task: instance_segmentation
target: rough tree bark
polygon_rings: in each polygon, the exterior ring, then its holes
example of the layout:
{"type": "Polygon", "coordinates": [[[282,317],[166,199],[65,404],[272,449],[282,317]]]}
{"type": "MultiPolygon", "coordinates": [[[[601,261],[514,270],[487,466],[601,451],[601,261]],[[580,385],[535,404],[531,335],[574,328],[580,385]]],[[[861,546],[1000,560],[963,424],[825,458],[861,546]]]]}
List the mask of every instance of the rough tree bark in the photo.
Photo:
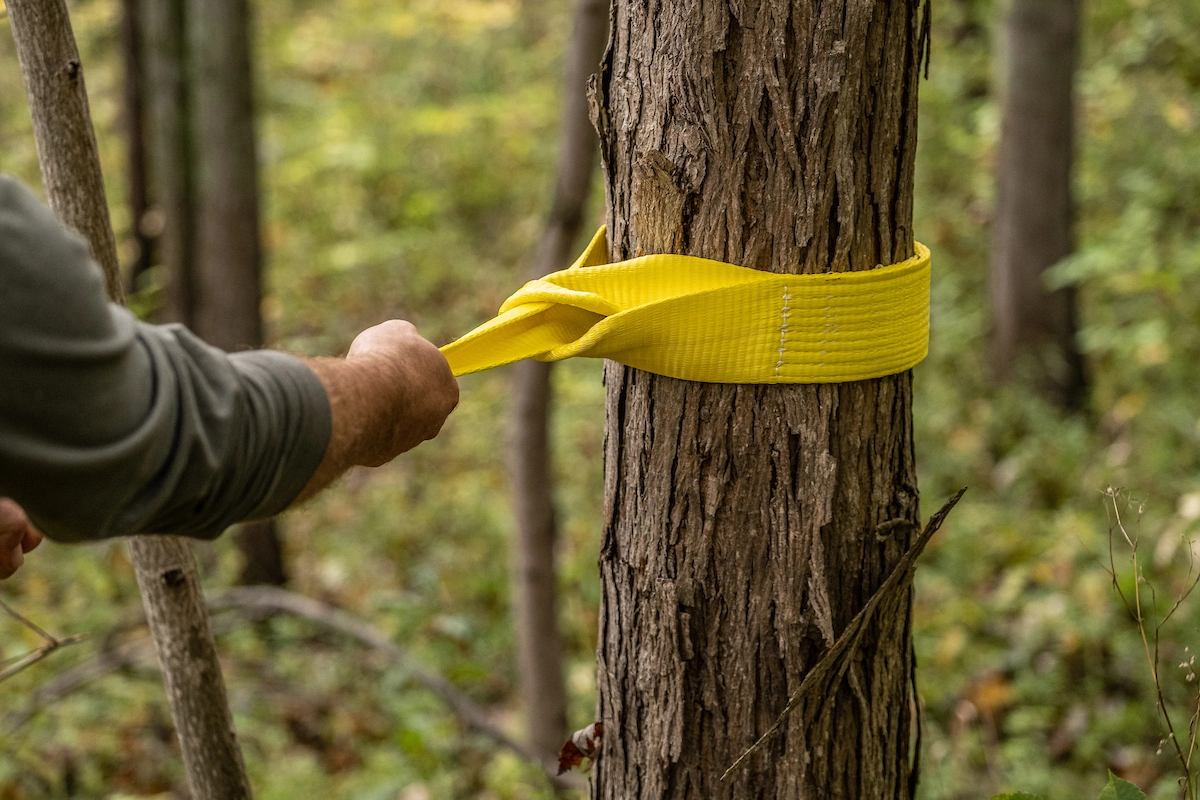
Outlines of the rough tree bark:
{"type": "MultiPolygon", "coordinates": [[[[229,352],[262,347],[262,254],[259,223],[259,198],[248,0],[186,0],[186,24],[190,58],[193,159],[195,170],[195,227],[197,292],[190,325],[206,341],[229,352]]],[[[242,583],[283,585],[286,581],[281,545],[274,519],[241,525],[233,536],[243,555],[242,583]]]]}
{"type": "Polygon", "coordinates": [[[189,784],[194,800],[248,800],[253,796],[236,735],[192,549],[186,540],[176,537],[134,537],[130,542],[148,623],[156,645],[172,716],[181,744],[189,784]]]}
{"type": "Polygon", "coordinates": [[[1013,0],[1006,25],[1007,55],[1001,133],[997,163],[997,203],[993,233],[990,291],[993,316],[992,353],[994,372],[1000,380],[1010,379],[1023,358],[1031,380],[1050,398],[1065,408],[1080,408],[1087,394],[1084,362],[1076,344],[1076,303],[1073,288],[1047,291],[1042,273],[1073,251],[1073,205],[1071,185],[1074,127],[1074,84],[1080,20],[1080,0],[1013,0]]]}
{"type": "MultiPolygon", "coordinates": [[[[850,800],[912,797],[911,605],[872,623],[862,651],[809,729],[790,721],[764,753],[721,784],[720,774],[770,726],[805,676],[888,574],[910,542],[912,525],[880,523],[918,518],[918,500],[912,436],[911,373],[837,385],[743,386],[692,383],[607,364],[606,516],[600,561],[603,589],[598,651],[598,717],[606,726],[593,786],[593,798],[801,798],[850,800]]],[[[862,270],[910,257],[918,75],[921,49],[920,0],[874,3],[849,0],[661,3],[615,0],[608,53],[593,92],[608,198],[609,254],[612,259],[672,251],[783,273],[862,270]]]]}
{"type": "Polygon", "coordinates": [[[148,205],[147,159],[144,118],[144,51],[140,7],[142,0],[122,0],[121,47],[124,65],[122,114],[126,138],[126,168],[128,199],[133,237],[137,245],[137,256],[129,266],[127,283],[131,288],[136,286],[139,277],[151,267],[153,255],[153,237],[149,235],[144,220],[148,205]]]}
{"type": "Polygon", "coordinates": [[[105,192],[80,59],[64,0],[41,2],[33,0],[15,0],[6,4],[30,108],[42,179],[50,207],[64,224],[80,233],[90,242],[93,254],[104,270],[107,291],[111,297],[121,299],[124,293],[108,207],[104,200],[105,192]]]}
{"type": "MultiPolygon", "coordinates": [[[[515,611],[520,685],[530,745],[542,760],[553,761],[567,736],[566,693],[558,615],[555,558],[557,535],[549,438],[549,420],[552,401],[551,364],[526,359],[513,368],[513,400],[508,469],[518,535],[514,553],[515,611]]],[[[577,0],[568,48],[555,189],[551,210],[529,273],[531,280],[567,266],[573,257],[592,184],[598,148],[594,129],[590,123],[586,91],[588,78],[597,70],[607,36],[608,4],[605,0],[577,0]]]]}
{"type": "Polygon", "coordinates": [[[166,272],[166,293],[165,316],[169,321],[191,324],[195,304],[194,233],[191,143],[189,123],[185,34],[184,29],[184,0],[140,0],[145,41],[145,51],[148,148],[151,157],[153,206],[159,229],[157,240],[159,257],[166,272]]]}
{"type": "MultiPolygon", "coordinates": [[[[234,730],[192,552],[186,541],[171,537],[142,537],[131,540],[131,552],[156,646],[193,796],[199,800],[233,800],[252,797],[234,730]]],[[[64,0],[8,0],[7,8],[30,104],[42,173],[50,205],[65,224],[85,234],[104,273],[111,298],[120,301],[123,294],[82,68],[64,0]]]]}

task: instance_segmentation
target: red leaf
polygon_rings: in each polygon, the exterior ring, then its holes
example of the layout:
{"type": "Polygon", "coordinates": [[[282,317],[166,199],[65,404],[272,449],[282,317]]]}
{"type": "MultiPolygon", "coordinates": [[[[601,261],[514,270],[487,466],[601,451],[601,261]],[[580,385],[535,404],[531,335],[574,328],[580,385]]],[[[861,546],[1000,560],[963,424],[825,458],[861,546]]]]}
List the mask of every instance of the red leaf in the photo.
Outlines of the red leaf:
{"type": "Polygon", "coordinates": [[[584,761],[584,756],[572,740],[567,740],[560,752],[558,760],[558,774],[561,775],[580,765],[584,761]]]}
{"type": "Polygon", "coordinates": [[[558,774],[562,774],[578,766],[586,759],[595,759],[599,753],[603,735],[603,723],[598,721],[576,732],[564,745],[559,755],[559,767],[558,774]]]}

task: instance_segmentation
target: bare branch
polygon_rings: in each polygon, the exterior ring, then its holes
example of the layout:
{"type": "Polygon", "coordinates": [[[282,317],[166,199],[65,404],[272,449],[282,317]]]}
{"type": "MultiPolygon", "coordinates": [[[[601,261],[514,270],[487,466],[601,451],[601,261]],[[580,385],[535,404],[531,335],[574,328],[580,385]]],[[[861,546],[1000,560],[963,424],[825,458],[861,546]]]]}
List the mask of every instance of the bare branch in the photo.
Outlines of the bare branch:
{"type": "Polygon", "coordinates": [[[54,645],[58,640],[4,602],[0,599],[0,608],[11,617],[21,624],[33,631],[48,644],[54,645]]]}
{"type": "Polygon", "coordinates": [[[86,636],[73,636],[54,641],[42,646],[19,658],[14,664],[0,671],[0,683],[10,678],[32,665],[42,660],[63,647],[85,641],[86,636]]]}
{"type": "Polygon", "coordinates": [[[805,720],[815,719],[820,712],[826,699],[831,696],[840,683],[859,646],[868,624],[884,603],[891,603],[908,591],[915,567],[916,560],[965,492],[964,487],[929,519],[925,528],[904,554],[883,583],[848,625],[830,649],[808,673],[771,728],[764,734],[729,767],[721,777],[722,782],[774,738],[782,729],[784,723],[796,708],[810,698],[816,701],[815,707],[806,709],[805,720]]]}
{"type": "Polygon", "coordinates": [[[383,654],[396,666],[402,669],[416,683],[439,697],[466,726],[539,768],[554,787],[560,789],[583,789],[580,781],[557,776],[550,765],[543,763],[531,749],[493,724],[485,710],[439,675],[414,665],[408,653],[377,628],[343,610],[293,592],[273,587],[238,587],[208,596],[208,607],[213,611],[229,609],[291,614],[300,617],[354,639],[383,654]]]}
{"type": "MultiPolygon", "coordinates": [[[[393,666],[401,669],[416,683],[439,697],[466,726],[539,768],[555,789],[585,790],[585,783],[574,776],[558,776],[552,772],[553,766],[543,763],[532,750],[491,722],[488,712],[436,673],[414,666],[408,653],[376,627],[334,606],[288,591],[271,587],[240,587],[208,595],[207,603],[212,612],[228,611],[232,614],[213,617],[212,633],[218,636],[277,614],[287,614],[302,618],[353,639],[386,656],[393,666]]],[[[118,670],[141,664],[154,665],[152,642],[148,636],[121,642],[114,641],[136,624],[132,618],[124,621],[112,632],[99,639],[106,644],[94,657],[61,673],[35,691],[24,708],[6,716],[3,729],[10,734],[27,723],[43,709],[83,688],[95,680],[118,670]]]]}
{"type": "Polygon", "coordinates": [[[45,642],[43,645],[21,656],[0,663],[6,664],[5,668],[0,670],[0,682],[12,677],[32,665],[44,659],[62,647],[71,645],[82,641],[87,637],[81,636],[73,636],[61,638],[53,636],[8,605],[0,599],[0,609],[19,623],[31,630],[45,642]]]}
{"type": "MultiPolygon", "coordinates": [[[[157,673],[158,667],[152,638],[145,635],[125,641],[120,640],[123,635],[145,625],[144,612],[139,608],[126,615],[114,628],[98,639],[99,651],[91,658],[64,671],[34,690],[24,708],[6,715],[3,727],[5,734],[11,734],[29,722],[43,709],[62,700],[96,680],[118,670],[144,665],[157,673]]],[[[254,616],[249,613],[215,621],[211,625],[214,636],[222,635],[254,621],[254,616]]]]}

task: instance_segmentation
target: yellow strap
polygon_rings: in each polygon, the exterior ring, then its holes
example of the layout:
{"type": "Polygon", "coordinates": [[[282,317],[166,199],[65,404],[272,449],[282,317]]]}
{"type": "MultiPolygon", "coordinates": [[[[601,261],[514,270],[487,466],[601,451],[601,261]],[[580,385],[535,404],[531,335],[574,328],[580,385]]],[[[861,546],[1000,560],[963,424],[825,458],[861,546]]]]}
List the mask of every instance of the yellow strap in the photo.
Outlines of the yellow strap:
{"type": "Polygon", "coordinates": [[[441,349],[458,376],[529,358],[550,362],[576,356],[607,358],[650,372],[693,381],[728,383],[818,383],[854,381],[897,373],[913,367],[926,356],[928,350],[930,251],[917,242],[915,256],[901,263],[865,271],[800,275],[779,275],[691,256],[652,255],[606,264],[607,245],[603,226],[574,266],[526,284],[503,304],[498,316],[441,349]]]}

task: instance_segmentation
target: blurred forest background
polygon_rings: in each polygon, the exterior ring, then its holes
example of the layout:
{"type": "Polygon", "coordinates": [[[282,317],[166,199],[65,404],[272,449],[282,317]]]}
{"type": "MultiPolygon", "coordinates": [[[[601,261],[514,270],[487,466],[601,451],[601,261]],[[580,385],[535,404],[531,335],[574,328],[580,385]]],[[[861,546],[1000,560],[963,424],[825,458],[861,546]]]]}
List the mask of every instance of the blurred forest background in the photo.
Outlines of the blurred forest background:
{"type": "MultiPolygon", "coordinates": [[[[915,370],[917,453],[926,514],[964,484],[971,490],[922,558],[916,580],[917,683],[924,715],[921,798],[965,800],[1018,789],[1058,799],[1096,796],[1109,768],[1159,798],[1178,797],[1178,768],[1169,755],[1141,640],[1107,573],[1113,486],[1127,491],[1113,500],[1141,527],[1140,560],[1162,608],[1187,586],[1200,512],[1200,50],[1199,0],[1088,0],[1085,8],[1076,85],[1075,252],[1048,272],[1049,284],[1079,292],[1079,337],[1091,383],[1080,411],[1062,411],[1019,378],[999,387],[992,380],[988,297],[1004,39],[1004,4],[987,0],[938,0],[934,7],[931,66],[921,86],[916,232],[935,254],[931,356],[915,370]]],[[[487,318],[526,277],[550,206],[571,4],[565,0],[261,0],[254,4],[253,43],[266,283],[263,311],[267,344],[303,354],[338,354],[361,328],[390,317],[408,318],[440,345],[487,318]]],[[[381,470],[353,472],[337,489],[280,521],[289,588],[355,613],[410,650],[415,663],[443,675],[516,736],[523,736],[510,593],[514,523],[504,469],[512,369],[465,378],[462,403],[440,437],[381,470]]],[[[218,638],[234,713],[257,796],[407,800],[552,796],[540,771],[461,726],[441,702],[373,653],[295,618],[276,617],[218,638]]],[[[153,659],[142,657],[25,717],[30,699],[59,672],[89,659],[140,607],[133,571],[122,543],[67,548],[47,543],[0,592],[0,598],[54,634],[92,636],[0,684],[0,798],[176,796],[184,779],[153,659]]],[[[558,585],[570,729],[593,721],[604,396],[599,362],[580,360],[555,367],[552,447],[559,522],[558,585]]],[[[139,231],[130,208],[122,114],[121,4],[116,0],[75,0],[72,5],[122,258],[137,263],[139,231]]],[[[10,36],[0,38],[0,169],[39,186],[33,136],[10,36]]],[[[1160,683],[1182,729],[1196,704],[1189,648],[1200,647],[1199,597],[1186,603],[1163,631],[1160,683]]],[[[207,586],[229,586],[242,574],[242,554],[227,536],[199,550],[207,586]]],[[[0,659],[19,656],[39,641],[16,622],[0,621],[0,659]]],[[[140,282],[133,305],[150,316],[165,303],[161,269],[140,282]]],[[[603,198],[595,193],[582,226],[588,234],[603,217],[603,198]]],[[[1134,586],[1126,544],[1116,554],[1122,587],[1134,586]]]]}

